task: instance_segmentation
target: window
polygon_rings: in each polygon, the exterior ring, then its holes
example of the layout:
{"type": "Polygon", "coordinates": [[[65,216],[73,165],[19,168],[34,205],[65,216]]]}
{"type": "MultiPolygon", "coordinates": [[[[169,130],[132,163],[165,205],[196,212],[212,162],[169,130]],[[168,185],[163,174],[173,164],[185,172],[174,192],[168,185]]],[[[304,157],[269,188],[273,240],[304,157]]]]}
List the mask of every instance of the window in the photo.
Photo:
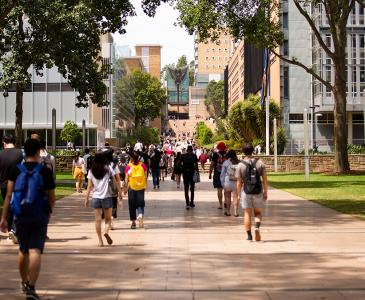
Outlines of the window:
{"type": "Polygon", "coordinates": [[[284,94],[284,98],[288,99],[289,97],[289,67],[284,67],[283,73],[284,81],[283,79],[284,88],[283,86],[284,94]]]}
{"type": "Polygon", "coordinates": [[[64,92],[70,92],[72,91],[73,93],[74,89],[67,83],[62,83],[61,86],[61,91],[64,92]]]}
{"type": "Polygon", "coordinates": [[[288,29],[288,13],[286,12],[284,12],[282,16],[282,25],[284,29],[288,29]]]}
{"type": "Polygon", "coordinates": [[[44,83],[33,83],[33,91],[36,92],[42,92],[46,91],[46,84],[44,83]]]}
{"type": "Polygon", "coordinates": [[[352,118],[352,122],[355,124],[363,124],[364,122],[364,117],[363,113],[353,113],[352,118]]]}
{"type": "Polygon", "coordinates": [[[286,56],[290,55],[289,54],[289,49],[288,40],[284,40],[283,47],[283,54],[286,56]]]}
{"type": "Polygon", "coordinates": [[[289,115],[289,123],[302,123],[304,122],[304,118],[303,114],[292,113],[290,114],[289,115]]]}
{"type": "Polygon", "coordinates": [[[60,92],[61,89],[60,84],[61,83],[48,83],[47,86],[47,91],[50,92],[60,92]]]}

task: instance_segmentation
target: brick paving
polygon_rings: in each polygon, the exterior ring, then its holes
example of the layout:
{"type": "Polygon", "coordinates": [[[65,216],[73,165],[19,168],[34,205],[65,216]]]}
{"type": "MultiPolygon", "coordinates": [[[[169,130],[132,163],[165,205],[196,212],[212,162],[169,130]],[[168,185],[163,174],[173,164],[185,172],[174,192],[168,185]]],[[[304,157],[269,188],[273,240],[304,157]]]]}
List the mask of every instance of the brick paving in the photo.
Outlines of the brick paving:
{"type": "MultiPolygon", "coordinates": [[[[131,230],[126,206],[119,214],[115,231],[110,232],[114,242],[113,246],[101,248],[96,247],[97,240],[94,228],[92,209],[83,208],[83,197],[76,194],[58,201],[49,229],[50,240],[46,246],[41,273],[37,287],[44,299],[98,299],[102,300],[143,299],[247,299],[251,300],[314,299],[365,299],[365,222],[336,212],[278,190],[270,190],[270,200],[265,210],[262,228],[263,242],[246,242],[241,218],[227,217],[218,209],[215,192],[205,176],[199,185],[196,196],[196,209],[185,210],[182,190],[178,191],[174,182],[169,180],[161,184],[161,190],[147,192],[145,229],[131,230]]],[[[17,248],[2,238],[0,245],[0,299],[24,299],[18,290],[19,278],[16,263],[17,248]]]]}

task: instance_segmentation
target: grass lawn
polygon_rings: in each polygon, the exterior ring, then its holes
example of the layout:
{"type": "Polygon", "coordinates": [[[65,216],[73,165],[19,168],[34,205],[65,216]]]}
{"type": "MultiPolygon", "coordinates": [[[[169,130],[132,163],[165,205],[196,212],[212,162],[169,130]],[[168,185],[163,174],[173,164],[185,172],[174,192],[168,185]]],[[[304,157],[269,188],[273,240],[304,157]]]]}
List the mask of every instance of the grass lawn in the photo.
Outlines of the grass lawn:
{"type": "Polygon", "coordinates": [[[75,187],[73,184],[72,186],[68,185],[57,185],[55,190],[56,198],[57,200],[72,194],[75,193],[75,187]]]}
{"type": "Polygon", "coordinates": [[[315,202],[343,213],[349,214],[360,217],[365,220],[365,175],[337,175],[315,174],[310,174],[310,181],[306,182],[304,174],[270,173],[269,176],[269,182],[272,187],[284,190],[293,194],[315,202]]]}
{"type": "Polygon", "coordinates": [[[63,180],[73,180],[72,173],[70,172],[57,172],[56,175],[56,179],[63,180]]]}

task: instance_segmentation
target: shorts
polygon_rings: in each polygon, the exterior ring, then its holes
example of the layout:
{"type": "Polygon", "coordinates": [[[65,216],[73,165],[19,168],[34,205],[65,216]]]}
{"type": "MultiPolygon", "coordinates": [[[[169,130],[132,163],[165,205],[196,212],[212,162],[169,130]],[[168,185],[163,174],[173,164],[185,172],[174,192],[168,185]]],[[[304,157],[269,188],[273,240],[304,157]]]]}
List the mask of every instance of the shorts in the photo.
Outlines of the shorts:
{"type": "Polygon", "coordinates": [[[213,187],[216,188],[223,188],[222,184],[221,183],[220,176],[221,174],[217,172],[215,174],[214,172],[213,179],[213,187]]]}
{"type": "Polygon", "coordinates": [[[237,181],[227,180],[226,180],[223,187],[225,192],[236,192],[237,188],[237,181]]]}
{"type": "Polygon", "coordinates": [[[258,194],[247,194],[242,191],[241,194],[241,206],[243,209],[250,208],[263,208],[265,204],[264,200],[263,195],[262,193],[258,194]]]}
{"type": "Polygon", "coordinates": [[[92,207],[95,209],[101,208],[104,209],[108,209],[113,207],[113,202],[112,197],[108,197],[103,199],[99,198],[92,198],[92,207]]]}
{"type": "Polygon", "coordinates": [[[15,220],[16,230],[16,234],[18,241],[19,245],[19,249],[22,253],[27,254],[29,253],[29,249],[38,249],[42,254],[43,252],[46,238],[47,234],[47,229],[49,220],[49,216],[46,216],[40,220],[32,222],[28,221],[23,223],[21,220],[15,220]]]}

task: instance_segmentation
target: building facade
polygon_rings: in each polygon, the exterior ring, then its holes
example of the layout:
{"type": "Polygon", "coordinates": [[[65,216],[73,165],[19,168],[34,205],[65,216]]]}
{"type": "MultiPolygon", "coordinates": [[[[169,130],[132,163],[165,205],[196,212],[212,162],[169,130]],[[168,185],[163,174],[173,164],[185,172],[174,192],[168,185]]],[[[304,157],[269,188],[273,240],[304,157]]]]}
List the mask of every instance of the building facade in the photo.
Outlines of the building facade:
{"type": "Polygon", "coordinates": [[[214,81],[224,80],[224,70],[229,61],[234,49],[233,40],[229,34],[222,32],[218,40],[214,42],[209,41],[205,43],[203,42],[199,42],[197,36],[195,36],[194,46],[195,52],[195,85],[199,87],[206,87],[209,81],[216,80],[214,81]]]}

